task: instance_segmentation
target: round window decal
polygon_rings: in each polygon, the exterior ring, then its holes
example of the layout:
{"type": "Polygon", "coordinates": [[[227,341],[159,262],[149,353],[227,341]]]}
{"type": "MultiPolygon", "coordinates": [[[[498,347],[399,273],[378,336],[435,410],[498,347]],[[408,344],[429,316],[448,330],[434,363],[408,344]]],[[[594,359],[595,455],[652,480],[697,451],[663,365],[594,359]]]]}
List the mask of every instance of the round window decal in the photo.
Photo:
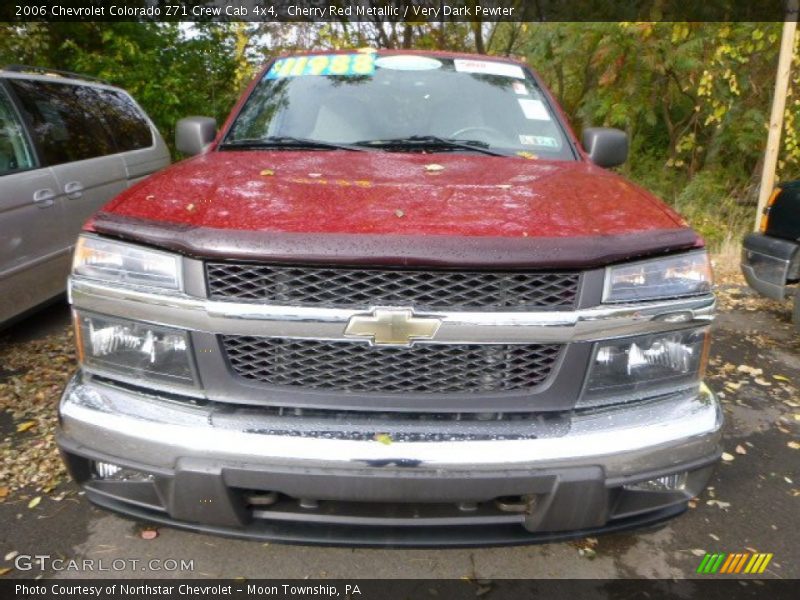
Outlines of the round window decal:
{"type": "Polygon", "coordinates": [[[415,55],[396,55],[381,57],[375,60],[375,65],[380,68],[396,70],[411,71],[432,70],[441,68],[442,64],[439,60],[427,57],[415,55]]]}

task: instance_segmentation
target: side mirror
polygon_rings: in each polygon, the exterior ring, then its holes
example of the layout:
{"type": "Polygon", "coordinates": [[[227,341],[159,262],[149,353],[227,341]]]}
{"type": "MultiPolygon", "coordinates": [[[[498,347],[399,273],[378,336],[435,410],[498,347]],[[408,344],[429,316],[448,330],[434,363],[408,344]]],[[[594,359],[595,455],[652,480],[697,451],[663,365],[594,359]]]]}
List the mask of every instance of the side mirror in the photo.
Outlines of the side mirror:
{"type": "Polygon", "coordinates": [[[181,119],[177,122],[175,138],[176,148],[182,153],[190,156],[199,154],[203,152],[207,145],[213,141],[216,135],[216,120],[209,117],[193,116],[181,119]]]}
{"type": "Polygon", "coordinates": [[[586,128],[583,133],[583,145],[593,163],[604,168],[614,167],[622,164],[626,161],[628,153],[628,138],[626,133],[617,128],[586,128]]]}

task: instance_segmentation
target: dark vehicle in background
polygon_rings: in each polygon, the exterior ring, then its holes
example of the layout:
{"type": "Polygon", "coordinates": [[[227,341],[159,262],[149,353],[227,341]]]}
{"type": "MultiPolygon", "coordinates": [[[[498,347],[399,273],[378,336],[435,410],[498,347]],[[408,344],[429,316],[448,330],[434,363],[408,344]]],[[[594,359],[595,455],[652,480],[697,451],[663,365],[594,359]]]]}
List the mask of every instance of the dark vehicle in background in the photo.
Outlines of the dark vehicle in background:
{"type": "Polygon", "coordinates": [[[77,75],[44,71],[27,67],[10,67],[0,70],[0,326],[64,292],[72,254],[79,231],[90,215],[123,190],[170,163],[169,153],[164,141],[145,113],[126,91],[77,75]]]}
{"type": "MultiPolygon", "coordinates": [[[[749,285],[759,293],[771,299],[782,300],[787,296],[787,289],[800,281],[800,180],[782,183],[774,191],[762,216],[760,232],[749,234],[744,241],[742,257],[742,271],[749,285]]],[[[800,326],[800,300],[795,293],[793,319],[796,326],[800,326]]]]}

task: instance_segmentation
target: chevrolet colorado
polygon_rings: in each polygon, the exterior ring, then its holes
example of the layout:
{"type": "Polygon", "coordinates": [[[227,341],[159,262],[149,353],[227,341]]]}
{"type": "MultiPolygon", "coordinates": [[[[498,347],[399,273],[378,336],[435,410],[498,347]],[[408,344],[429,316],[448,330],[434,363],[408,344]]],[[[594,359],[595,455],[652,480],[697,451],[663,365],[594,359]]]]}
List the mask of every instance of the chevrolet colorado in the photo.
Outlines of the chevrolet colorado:
{"type": "Polygon", "coordinates": [[[79,239],[69,285],[80,368],[62,395],[58,441],[71,473],[94,503],[135,517],[203,531],[254,538],[334,544],[451,545],[527,543],[655,524],[681,513],[706,484],[720,453],[722,415],[718,401],[702,382],[714,309],[709,262],[700,237],[675,213],[650,194],[606,169],[624,162],[628,148],[624,132],[588,127],[579,144],[549,91],[526,65],[503,58],[450,53],[352,51],[284,56],[275,60],[256,78],[219,132],[209,118],[191,117],[177,124],[177,148],[195,155],[125,191],[90,219],[79,239]]]}

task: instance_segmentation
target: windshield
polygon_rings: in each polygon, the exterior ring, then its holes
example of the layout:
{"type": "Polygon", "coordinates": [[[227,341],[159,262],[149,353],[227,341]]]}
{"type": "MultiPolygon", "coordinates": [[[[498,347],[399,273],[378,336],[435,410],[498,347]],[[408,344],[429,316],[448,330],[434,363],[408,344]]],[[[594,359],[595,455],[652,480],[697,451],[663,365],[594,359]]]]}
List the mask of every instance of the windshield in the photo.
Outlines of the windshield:
{"type": "Polygon", "coordinates": [[[389,151],[440,151],[533,156],[544,159],[571,160],[575,158],[559,123],[533,78],[517,64],[492,60],[437,58],[420,55],[383,55],[375,53],[354,53],[289,57],[277,60],[255,88],[232,125],[221,147],[296,146],[301,145],[315,149],[368,148],[389,151]]]}

